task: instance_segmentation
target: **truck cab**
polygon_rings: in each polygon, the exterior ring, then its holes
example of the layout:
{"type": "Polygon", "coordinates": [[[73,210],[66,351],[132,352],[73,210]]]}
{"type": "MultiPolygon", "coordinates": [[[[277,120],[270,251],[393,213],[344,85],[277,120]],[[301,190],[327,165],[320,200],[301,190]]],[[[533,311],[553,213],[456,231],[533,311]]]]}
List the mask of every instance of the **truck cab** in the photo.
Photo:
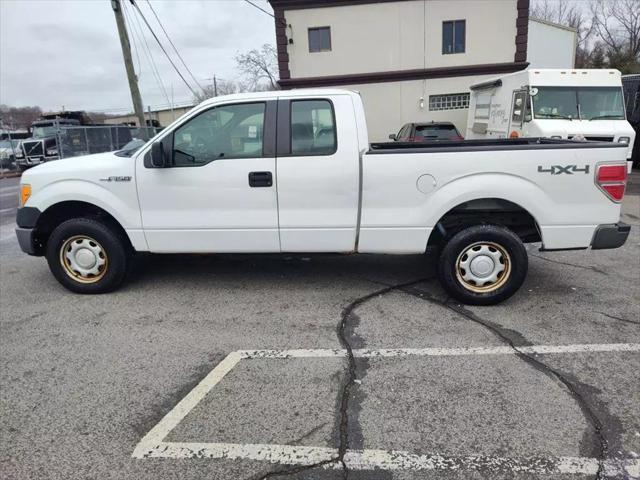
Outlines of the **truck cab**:
{"type": "Polygon", "coordinates": [[[17,162],[20,169],[25,170],[28,168],[50,160],[55,160],[59,158],[59,149],[57,140],[57,136],[60,130],[64,126],[76,126],[80,125],[80,121],[73,119],[62,119],[54,118],[52,119],[44,119],[33,122],[31,126],[32,134],[30,138],[24,140],[21,145],[23,155],[21,159],[17,162]]]}
{"type": "Polygon", "coordinates": [[[630,170],[635,132],[627,120],[620,72],[616,70],[576,70],[532,69],[511,74],[472,86],[467,131],[467,138],[503,138],[536,137],[622,143],[628,145],[627,157],[630,170]]]}

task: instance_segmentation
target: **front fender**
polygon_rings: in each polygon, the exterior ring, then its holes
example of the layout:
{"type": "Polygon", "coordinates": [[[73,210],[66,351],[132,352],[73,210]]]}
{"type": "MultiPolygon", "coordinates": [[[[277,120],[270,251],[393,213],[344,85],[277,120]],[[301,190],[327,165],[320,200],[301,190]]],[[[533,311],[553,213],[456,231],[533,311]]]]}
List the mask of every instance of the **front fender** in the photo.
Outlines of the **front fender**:
{"type": "Polygon", "coordinates": [[[104,210],[117,220],[124,229],[141,229],[141,221],[135,189],[135,184],[131,182],[114,185],[110,183],[108,187],[84,180],[60,180],[48,184],[38,189],[34,189],[25,206],[33,206],[43,212],[53,205],[67,201],[76,201],[85,202],[96,206],[104,210]]]}

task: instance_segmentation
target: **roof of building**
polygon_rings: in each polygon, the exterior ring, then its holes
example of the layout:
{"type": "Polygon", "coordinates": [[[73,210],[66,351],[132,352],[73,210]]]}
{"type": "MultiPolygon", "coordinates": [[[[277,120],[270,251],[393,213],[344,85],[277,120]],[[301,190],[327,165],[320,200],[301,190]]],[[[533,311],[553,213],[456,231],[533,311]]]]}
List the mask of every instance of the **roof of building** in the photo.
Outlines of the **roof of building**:
{"type": "Polygon", "coordinates": [[[529,17],[529,21],[532,21],[550,26],[557,28],[566,30],[577,34],[577,29],[573,27],[554,22],[537,18],[533,17],[529,17]]]}

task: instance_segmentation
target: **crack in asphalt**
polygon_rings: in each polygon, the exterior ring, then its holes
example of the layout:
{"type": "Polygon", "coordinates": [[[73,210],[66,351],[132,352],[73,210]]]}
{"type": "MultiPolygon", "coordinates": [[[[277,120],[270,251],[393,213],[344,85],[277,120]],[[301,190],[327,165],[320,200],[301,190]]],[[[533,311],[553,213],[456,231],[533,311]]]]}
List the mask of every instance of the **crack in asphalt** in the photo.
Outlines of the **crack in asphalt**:
{"type": "Polygon", "coordinates": [[[528,255],[548,262],[572,267],[577,268],[589,270],[608,276],[608,273],[596,267],[591,266],[587,266],[575,264],[569,262],[565,262],[548,258],[543,256],[536,255],[528,251],[528,255]]]}
{"type": "Polygon", "coordinates": [[[348,431],[349,425],[349,418],[348,413],[351,391],[356,379],[356,364],[352,346],[348,338],[348,328],[349,320],[353,317],[355,309],[372,299],[394,291],[409,287],[427,280],[429,278],[423,278],[393,285],[388,285],[358,298],[351,302],[342,310],[340,320],[337,327],[338,340],[347,353],[347,364],[346,377],[339,396],[340,413],[338,455],[335,457],[309,465],[273,471],[258,477],[261,480],[271,478],[288,476],[336,463],[340,463],[342,470],[342,479],[347,480],[349,475],[349,470],[344,460],[349,441],[348,431]]]}
{"type": "Polygon", "coordinates": [[[523,341],[524,337],[519,333],[514,337],[514,331],[507,329],[480,317],[461,305],[451,303],[449,298],[443,301],[435,298],[429,292],[409,290],[403,287],[401,291],[415,297],[448,309],[485,328],[514,350],[516,356],[544,374],[561,382],[567,389],[580,408],[585,418],[592,427],[598,440],[599,446],[598,459],[598,469],[595,479],[599,480],[604,478],[604,463],[608,456],[609,442],[603,432],[603,424],[577,387],[561,373],[536,358],[534,354],[523,353],[518,347],[531,345],[531,342],[523,341]]]}
{"type": "Polygon", "coordinates": [[[344,459],[345,454],[347,450],[349,441],[348,434],[349,419],[348,410],[352,387],[355,383],[356,377],[356,364],[352,347],[346,333],[349,321],[355,309],[371,299],[387,294],[395,290],[400,290],[414,285],[423,282],[428,279],[422,278],[420,279],[393,285],[374,291],[355,300],[349,304],[343,309],[340,322],[338,325],[337,333],[340,343],[345,349],[347,353],[348,366],[346,378],[341,392],[340,411],[341,418],[339,431],[340,435],[339,437],[338,460],[342,463],[343,469],[343,479],[348,479],[349,471],[344,459]]]}
{"type": "MultiPolygon", "coordinates": [[[[572,382],[567,376],[536,358],[536,354],[523,353],[518,347],[533,345],[519,332],[505,327],[480,317],[460,304],[452,304],[450,296],[441,301],[428,291],[410,288],[427,281],[432,277],[392,285],[368,279],[362,279],[371,283],[381,285],[385,287],[358,298],[347,305],[342,311],[341,318],[337,328],[337,335],[340,343],[346,351],[348,364],[344,383],[339,396],[340,414],[338,455],[330,459],[310,465],[290,468],[271,472],[259,477],[260,480],[291,475],[337,463],[341,465],[343,479],[347,480],[349,476],[349,469],[344,460],[349,444],[349,407],[352,389],[356,380],[356,363],[348,333],[350,320],[355,317],[355,310],[366,302],[394,291],[398,291],[450,310],[488,330],[513,350],[517,357],[545,375],[558,381],[565,387],[580,409],[593,430],[597,441],[597,451],[598,469],[594,480],[602,480],[606,478],[604,461],[608,460],[610,443],[604,432],[604,425],[590,404],[574,383],[581,383],[576,380],[572,382]]],[[[547,261],[590,270],[606,275],[607,273],[594,267],[577,265],[553,260],[538,256],[532,255],[547,261]]],[[[613,319],[634,324],[640,323],[600,312],[596,312],[613,319]]]]}
{"type": "Polygon", "coordinates": [[[626,323],[638,325],[640,325],[640,321],[637,321],[607,314],[603,312],[595,312],[606,317],[619,321],[626,323]]]}

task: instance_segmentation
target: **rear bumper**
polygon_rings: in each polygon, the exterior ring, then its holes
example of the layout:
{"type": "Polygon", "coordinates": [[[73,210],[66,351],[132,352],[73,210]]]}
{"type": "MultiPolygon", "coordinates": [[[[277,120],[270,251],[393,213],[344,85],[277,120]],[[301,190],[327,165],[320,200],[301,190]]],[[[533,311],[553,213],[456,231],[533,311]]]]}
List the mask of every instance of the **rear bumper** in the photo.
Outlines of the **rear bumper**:
{"type": "Polygon", "coordinates": [[[617,224],[599,225],[596,229],[591,244],[592,250],[620,248],[626,241],[630,232],[630,226],[621,222],[617,224]]]}

